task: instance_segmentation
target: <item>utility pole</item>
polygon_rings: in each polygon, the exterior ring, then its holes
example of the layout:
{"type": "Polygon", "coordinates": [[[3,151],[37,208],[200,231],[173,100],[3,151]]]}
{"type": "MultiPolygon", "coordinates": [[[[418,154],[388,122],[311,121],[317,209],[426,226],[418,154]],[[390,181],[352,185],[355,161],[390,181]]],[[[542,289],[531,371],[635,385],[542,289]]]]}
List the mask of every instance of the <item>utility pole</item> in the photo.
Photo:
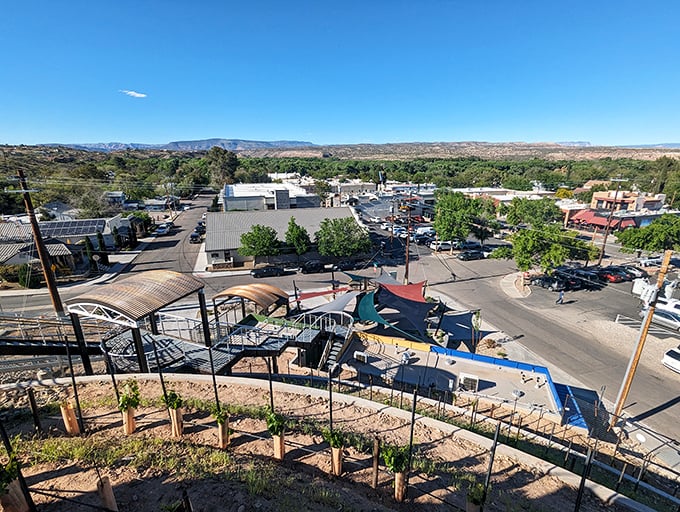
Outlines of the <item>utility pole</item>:
{"type": "Polygon", "coordinates": [[[23,194],[23,198],[26,210],[32,230],[36,247],[49,293],[57,318],[64,319],[64,309],[59,295],[55,277],[52,269],[50,263],[49,255],[41,235],[30,195],[30,191],[28,188],[23,170],[19,169],[17,172],[23,194]]]}
{"type": "Polygon", "coordinates": [[[627,182],[627,179],[617,178],[613,178],[609,180],[617,182],[617,187],[615,193],[612,206],[608,217],[604,233],[603,243],[601,249],[597,265],[601,265],[605,252],[606,244],[610,229],[610,227],[613,215],[616,208],[616,203],[617,197],[620,187],[621,182],[627,182]]]}
{"type": "Polygon", "coordinates": [[[656,285],[656,292],[652,297],[644,319],[641,326],[639,337],[636,348],[631,356],[626,373],[617,397],[615,408],[612,415],[611,427],[615,426],[616,422],[622,411],[630,389],[635,373],[646,339],[654,312],[658,293],[663,286],[665,278],[669,265],[672,251],[666,250],[663,258],[656,285]]]}
{"type": "Polygon", "coordinates": [[[408,205],[407,224],[407,234],[405,248],[405,260],[404,283],[405,285],[409,284],[409,259],[410,239],[411,233],[410,235],[411,223],[411,206],[410,201],[408,205]]]}

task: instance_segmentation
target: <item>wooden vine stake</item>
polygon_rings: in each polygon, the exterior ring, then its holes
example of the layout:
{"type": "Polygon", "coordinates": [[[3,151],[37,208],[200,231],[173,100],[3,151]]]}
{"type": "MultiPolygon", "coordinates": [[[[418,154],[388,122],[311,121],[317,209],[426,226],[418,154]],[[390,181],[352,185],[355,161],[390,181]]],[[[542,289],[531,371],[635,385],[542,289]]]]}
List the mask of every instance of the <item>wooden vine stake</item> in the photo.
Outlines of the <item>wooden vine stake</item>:
{"type": "Polygon", "coordinates": [[[182,437],[183,431],[183,417],[181,408],[177,408],[175,409],[171,408],[167,410],[169,410],[171,421],[171,431],[172,437],[178,438],[182,437]]]}
{"type": "Polygon", "coordinates": [[[183,433],[183,427],[182,406],[184,405],[184,401],[180,395],[172,390],[170,390],[163,394],[162,400],[168,409],[171,421],[171,435],[175,438],[180,438],[183,433]]]}
{"type": "Polygon", "coordinates": [[[29,512],[29,506],[23,493],[18,479],[15,479],[7,485],[6,493],[0,497],[0,505],[5,512],[29,512]]]}
{"type": "Polygon", "coordinates": [[[283,460],[285,455],[285,448],[284,435],[282,432],[281,435],[273,435],[274,449],[274,458],[277,460],[283,460]]]}
{"type": "Polygon", "coordinates": [[[97,484],[97,491],[100,498],[104,507],[110,510],[117,511],[119,510],[115,499],[109,477],[103,475],[97,484]]]}
{"type": "Polygon", "coordinates": [[[72,404],[69,402],[65,402],[60,405],[61,412],[67,434],[72,436],[76,436],[80,434],[80,429],[75,414],[72,404]]]}
{"type": "Polygon", "coordinates": [[[229,442],[229,421],[227,417],[222,423],[218,423],[217,427],[218,429],[218,446],[220,449],[224,449],[228,446],[229,442]]]}
{"type": "Polygon", "coordinates": [[[395,501],[400,503],[404,501],[406,492],[405,477],[406,472],[398,472],[394,474],[394,495],[395,501]]]}
{"type": "Polygon", "coordinates": [[[136,424],[135,417],[136,410],[134,408],[130,408],[123,411],[121,411],[123,423],[123,430],[125,435],[130,435],[135,432],[136,428],[136,424]]]}
{"type": "Polygon", "coordinates": [[[343,452],[342,454],[343,448],[341,447],[331,447],[332,456],[331,463],[332,474],[335,476],[341,476],[342,472],[343,460],[343,452]]]}

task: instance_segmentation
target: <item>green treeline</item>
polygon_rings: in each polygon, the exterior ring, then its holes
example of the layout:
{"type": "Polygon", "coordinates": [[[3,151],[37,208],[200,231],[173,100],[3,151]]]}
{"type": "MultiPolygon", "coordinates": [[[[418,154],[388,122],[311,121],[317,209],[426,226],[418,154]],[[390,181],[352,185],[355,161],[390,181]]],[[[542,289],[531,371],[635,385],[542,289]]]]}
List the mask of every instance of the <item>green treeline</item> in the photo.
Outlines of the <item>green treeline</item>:
{"type": "Polygon", "coordinates": [[[606,180],[613,177],[628,179],[627,188],[654,193],[664,192],[675,207],[680,205],[680,161],[665,156],[653,161],[607,158],[595,160],[561,161],[539,159],[517,160],[489,160],[476,157],[454,158],[416,158],[409,160],[344,160],[333,158],[256,158],[239,156],[216,146],[207,152],[179,152],[131,150],[112,153],[96,153],[63,148],[19,146],[3,149],[5,173],[0,174],[0,213],[11,214],[23,211],[20,195],[3,191],[19,188],[13,178],[18,168],[23,169],[32,188],[39,191],[32,194],[33,200],[38,207],[52,201],[61,201],[81,210],[83,218],[105,216],[113,212],[103,197],[104,191],[123,191],[130,200],[139,200],[168,195],[186,197],[208,185],[218,190],[226,183],[269,182],[268,173],[296,173],[314,178],[321,184],[329,178],[354,179],[377,182],[379,173],[384,172],[389,180],[417,183],[433,183],[440,187],[505,187],[521,190],[530,190],[533,182],[540,182],[547,190],[574,189],[593,179],[606,180]]]}

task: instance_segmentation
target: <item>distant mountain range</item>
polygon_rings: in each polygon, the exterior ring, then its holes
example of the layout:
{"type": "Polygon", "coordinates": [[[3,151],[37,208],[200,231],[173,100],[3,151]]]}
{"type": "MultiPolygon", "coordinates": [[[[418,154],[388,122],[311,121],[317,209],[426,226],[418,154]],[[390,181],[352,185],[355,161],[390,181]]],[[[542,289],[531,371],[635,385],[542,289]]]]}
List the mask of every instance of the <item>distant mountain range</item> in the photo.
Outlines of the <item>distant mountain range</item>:
{"type": "Polygon", "coordinates": [[[66,144],[46,144],[45,146],[69,148],[76,150],[95,152],[110,152],[132,150],[190,152],[204,152],[215,146],[249,157],[284,157],[356,159],[372,159],[399,160],[419,158],[442,158],[479,157],[489,159],[513,159],[542,158],[552,160],[590,160],[604,158],[627,158],[651,160],[664,156],[680,158],[680,143],[615,146],[597,146],[585,141],[545,142],[514,142],[494,143],[474,141],[444,142],[412,142],[408,143],[319,145],[304,141],[260,141],[214,138],[201,140],[172,142],[164,144],[118,143],[66,144]]]}
{"type": "Polygon", "coordinates": [[[232,151],[242,151],[264,149],[278,149],[308,147],[314,146],[312,142],[296,141],[255,141],[235,139],[225,139],[216,138],[212,139],[189,141],[178,141],[165,144],[119,143],[120,142],[100,143],[68,144],[46,144],[46,146],[63,146],[81,150],[106,152],[130,149],[139,150],[160,150],[183,151],[206,151],[215,146],[232,151]]]}

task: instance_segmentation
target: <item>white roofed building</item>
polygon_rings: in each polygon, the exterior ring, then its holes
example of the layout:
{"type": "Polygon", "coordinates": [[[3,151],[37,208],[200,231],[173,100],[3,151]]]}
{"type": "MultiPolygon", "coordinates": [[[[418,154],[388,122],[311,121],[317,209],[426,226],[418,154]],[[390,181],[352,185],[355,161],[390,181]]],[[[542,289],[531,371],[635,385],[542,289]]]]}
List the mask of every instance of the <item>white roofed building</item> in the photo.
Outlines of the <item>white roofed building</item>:
{"type": "Polygon", "coordinates": [[[320,204],[320,199],[318,195],[309,192],[304,188],[290,182],[275,183],[228,184],[224,187],[221,194],[221,203],[224,211],[237,211],[293,209],[298,208],[318,208],[320,204]]]}

